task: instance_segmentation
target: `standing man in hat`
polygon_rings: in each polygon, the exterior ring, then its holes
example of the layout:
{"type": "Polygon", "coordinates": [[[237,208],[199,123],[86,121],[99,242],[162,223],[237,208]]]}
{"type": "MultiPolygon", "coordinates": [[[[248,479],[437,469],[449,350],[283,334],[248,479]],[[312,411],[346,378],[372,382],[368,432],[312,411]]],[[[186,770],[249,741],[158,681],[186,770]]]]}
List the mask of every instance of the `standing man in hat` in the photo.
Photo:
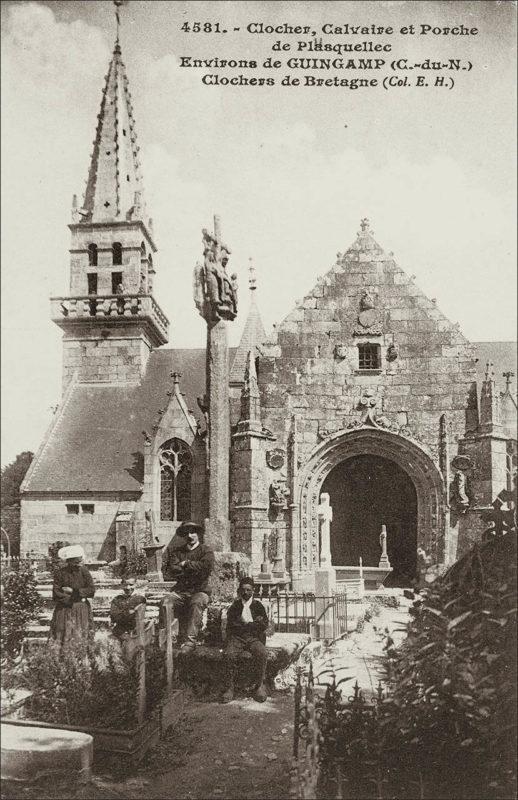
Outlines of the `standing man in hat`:
{"type": "Polygon", "coordinates": [[[180,637],[183,641],[180,653],[187,654],[194,650],[204,610],[208,605],[210,593],[209,579],[214,567],[214,552],[207,546],[201,543],[200,538],[203,534],[203,527],[193,522],[183,522],[177,530],[175,536],[164,552],[162,568],[165,580],[177,581],[173,591],[175,611],[178,615],[180,630],[180,637]],[[179,544],[174,541],[178,536],[179,544]]]}
{"type": "Polygon", "coordinates": [[[84,552],[82,547],[78,545],[72,545],[58,549],[58,557],[66,562],[66,565],[58,569],[54,575],[53,590],[53,599],[56,603],[50,626],[50,638],[56,641],[62,646],[74,645],[86,647],[93,625],[91,610],[88,598],[94,597],[95,589],[92,577],[87,567],[81,563],[84,557],[84,552]]]}
{"type": "Polygon", "coordinates": [[[144,595],[135,593],[136,581],[134,578],[122,578],[121,583],[122,593],[113,598],[110,605],[110,619],[114,626],[112,632],[116,637],[120,637],[127,633],[133,632],[135,628],[135,609],[141,604],[146,604],[146,598],[144,595]]]}

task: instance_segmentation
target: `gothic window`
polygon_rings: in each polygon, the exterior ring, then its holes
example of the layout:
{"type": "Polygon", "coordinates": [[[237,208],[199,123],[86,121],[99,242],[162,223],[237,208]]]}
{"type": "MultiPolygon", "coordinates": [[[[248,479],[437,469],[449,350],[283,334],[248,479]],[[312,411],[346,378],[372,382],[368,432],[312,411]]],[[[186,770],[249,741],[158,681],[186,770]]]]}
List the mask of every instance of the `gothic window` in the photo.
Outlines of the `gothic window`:
{"type": "Polygon", "coordinates": [[[113,265],[122,265],[122,245],[118,242],[114,242],[112,246],[112,261],[113,265]]]}
{"type": "Polygon", "coordinates": [[[161,520],[179,521],[189,519],[191,515],[191,484],[193,461],[190,448],[185,442],[177,438],[173,438],[162,445],[159,455],[161,481],[160,486],[160,516],[161,520]]]}
{"type": "Polygon", "coordinates": [[[359,370],[380,370],[381,366],[380,345],[373,343],[362,343],[358,345],[359,355],[359,370]]]}
{"type": "Polygon", "coordinates": [[[89,266],[98,266],[98,249],[96,244],[90,244],[88,247],[89,266]]]}
{"type": "Polygon", "coordinates": [[[153,261],[151,253],[150,253],[148,257],[148,264],[150,269],[152,269],[153,265],[153,261]]]}
{"type": "Polygon", "coordinates": [[[146,258],[146,250],[145,243],[142,241],[140,246],[141,258],[144,259],[146,258]]]}

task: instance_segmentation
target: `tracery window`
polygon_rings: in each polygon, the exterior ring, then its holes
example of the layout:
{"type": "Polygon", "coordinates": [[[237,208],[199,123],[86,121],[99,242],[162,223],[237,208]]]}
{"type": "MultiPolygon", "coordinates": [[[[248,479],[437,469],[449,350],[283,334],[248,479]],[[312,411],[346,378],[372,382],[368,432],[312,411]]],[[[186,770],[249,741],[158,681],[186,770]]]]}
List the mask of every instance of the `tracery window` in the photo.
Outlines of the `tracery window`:
{"type": "Polygon", "coordinates": [[[185,442],[177,438],[173,438],[164,443],[159,451],[160,473],[160,516],[161,520],[177,521],[189,519],[191,515],[191,485],[193,462],[191,450],[185,442]]]}

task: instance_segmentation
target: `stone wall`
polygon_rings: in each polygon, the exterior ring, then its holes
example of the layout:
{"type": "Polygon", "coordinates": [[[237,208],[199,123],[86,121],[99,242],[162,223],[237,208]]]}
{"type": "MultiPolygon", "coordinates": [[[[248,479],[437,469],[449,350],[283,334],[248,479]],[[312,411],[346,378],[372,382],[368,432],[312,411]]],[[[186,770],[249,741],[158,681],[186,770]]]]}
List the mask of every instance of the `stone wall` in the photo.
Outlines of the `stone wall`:
{"type": "Polygon", "coordinates": [[[259,359],[259,376],[264,422],[285,446],[287,437],[286,412],[301,414],[300,454],[308,454],[325,433],[338,430],[359,419],[370,404],[392,421],[409,428],[438,457],[439,419],[442,413],[447,413],[453,450],[469,424],[476,423],[476,400],[473,396],[475,368],[472,346],[396,265],[392,259],[375,250],[347,253],[279,327],[275,339],[263,348],[265,355],[259,359]],[[381,369],[369,371],[359,369],[359,344],[378,344],[381,352],[381,369]],[[359,321],[363,293],[367,291],[373,296],[379,325],[363,329],[359,321]]]}
{"type": "Polygon", "coordinates": [[[139,382],[144,373],[152,347],[149,339],[138,323],[123,324],[100,331],[98,319],[65,333],[63,340],[63,392],[77,370],[79,380],[91,382],[139,382]]]}
{"type": "MultiPolygon", "coordinates": [[[[263,346],[258,366],[258,381],[261,398],[262,424],[272,433],[275,440],[270,446],[280,449],[286,455],[291,447],[296,449],[296,459],[286,458],[284,467],[276,471],[257,467],[251,480],[255,485],[255,505],[268,510],[271,485],[277,480],[286,481],[289,489],[297,487],[296,473],[302,469],[319,444],[329,436],[361,424],[369,415],[394,430],[402,430],[423,446],[438,468],[441,461],[440,417],[445,413],[449,444],[449,459],[457,453],[459,439],[477,426],[477,404],[473,347],[441,312],[435,301],[427,298],[395,263],[393,257],[383,252],[367,229],[360,232],[357,240],[310,292],[278,327],[273,337],[263,346]],[[359,345],[371,344],[379,353],[379,363],[373,370],[361,367],[359,345]],[[294,418],[296,422],[295,440],[289,443],[294,418]]],[[[270,511],[258,510],[259,519],[250,519],[248,533],[236,517],[236,544],[251,553],[255,572],[260,547],[259,530],[272,523],[270,511]]],[[[283,511],[277,524],[281,530],[292,527],[292,535],[287,537],[286,550],[288,556],[298,534],[299,496],[289,497],[289,509],[283,511]]],[[[234,469],[232,482],[237,488],[240,479],[234,469]]],[[[234,505],[239,499],[233,491],[234,505]]]]}
{"type": "Polygon", "coordinates": [[[88,558],[104,560],[112,560],[115,556],[115,517],[121,506],[122,496],[105,494],[102,498],[83,493],[78,495],[56,494],[51,497],[24,497],[21,504],[21,552],[32,550],[46,555],[49,544],[59,540],[65,540],[73,544],[81,544],[88,558]],[[79,514],[67,513],[67,505],[79,506],[79,514]],[[81,507],[94,505],[93,513],[86,513],[81,507]]]}

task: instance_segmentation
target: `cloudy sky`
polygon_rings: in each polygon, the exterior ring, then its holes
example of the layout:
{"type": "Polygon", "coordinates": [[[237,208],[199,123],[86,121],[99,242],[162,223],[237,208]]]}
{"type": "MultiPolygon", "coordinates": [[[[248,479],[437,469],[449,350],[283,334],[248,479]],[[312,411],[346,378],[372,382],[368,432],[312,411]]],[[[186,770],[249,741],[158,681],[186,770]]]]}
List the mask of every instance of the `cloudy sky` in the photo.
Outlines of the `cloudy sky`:
{"type": "MultiPolygon", "coordinates": [[[[224,237],[233,251],[231,265],[240,278],[240,315],[230,327],[230,344],[237,343],[247,310],[247,261],[252,256],[258,276],[257,298],[267,330],[282,319],[354,239],[362,216],[370,217],[376,237],[452,321],[473,341],[515,339],[515,19],[515,4],[498,2],[177,2],[134,0],[122,9],[122,46],[133,98],[148,203],[159,249],[155,297],[171,320],[170,345],[179,347],[204,346],[205,330],[191,300],[192,267],[201,254],[201,228],[210,226],[214,212],[221,215],[224,237]],[[249,35],[243,30],[249,22],[319,26],[324,23],[393,25],[426,24],[478,26],[478,37],[391,37],[395,54],[413,59],[470,58],[474,69],[461,73],[455,90],[306,88],[203,86],[199,70],[179,68],[179,57],[266,59],[274,40],[294,41],[301,37],[249,35]],[[180,30],[184,21],[219,21],[227,35],[187,34],[180,30]]],[[[67,292],[70,205],[73,192],[82,197],[105,74],[113,46],[115,23],[111,2],[2,2],[2,168],[3,220],[2,247],[2,465],[24,449],[36,450],[61,392],[61,331],[50,322],[48,297],[67,292]]],[[[268,76],[272,73],[260,68],[246,75],[268,76]]],[[[351,40],[337,35],[332,42],[351,40]]]]}

